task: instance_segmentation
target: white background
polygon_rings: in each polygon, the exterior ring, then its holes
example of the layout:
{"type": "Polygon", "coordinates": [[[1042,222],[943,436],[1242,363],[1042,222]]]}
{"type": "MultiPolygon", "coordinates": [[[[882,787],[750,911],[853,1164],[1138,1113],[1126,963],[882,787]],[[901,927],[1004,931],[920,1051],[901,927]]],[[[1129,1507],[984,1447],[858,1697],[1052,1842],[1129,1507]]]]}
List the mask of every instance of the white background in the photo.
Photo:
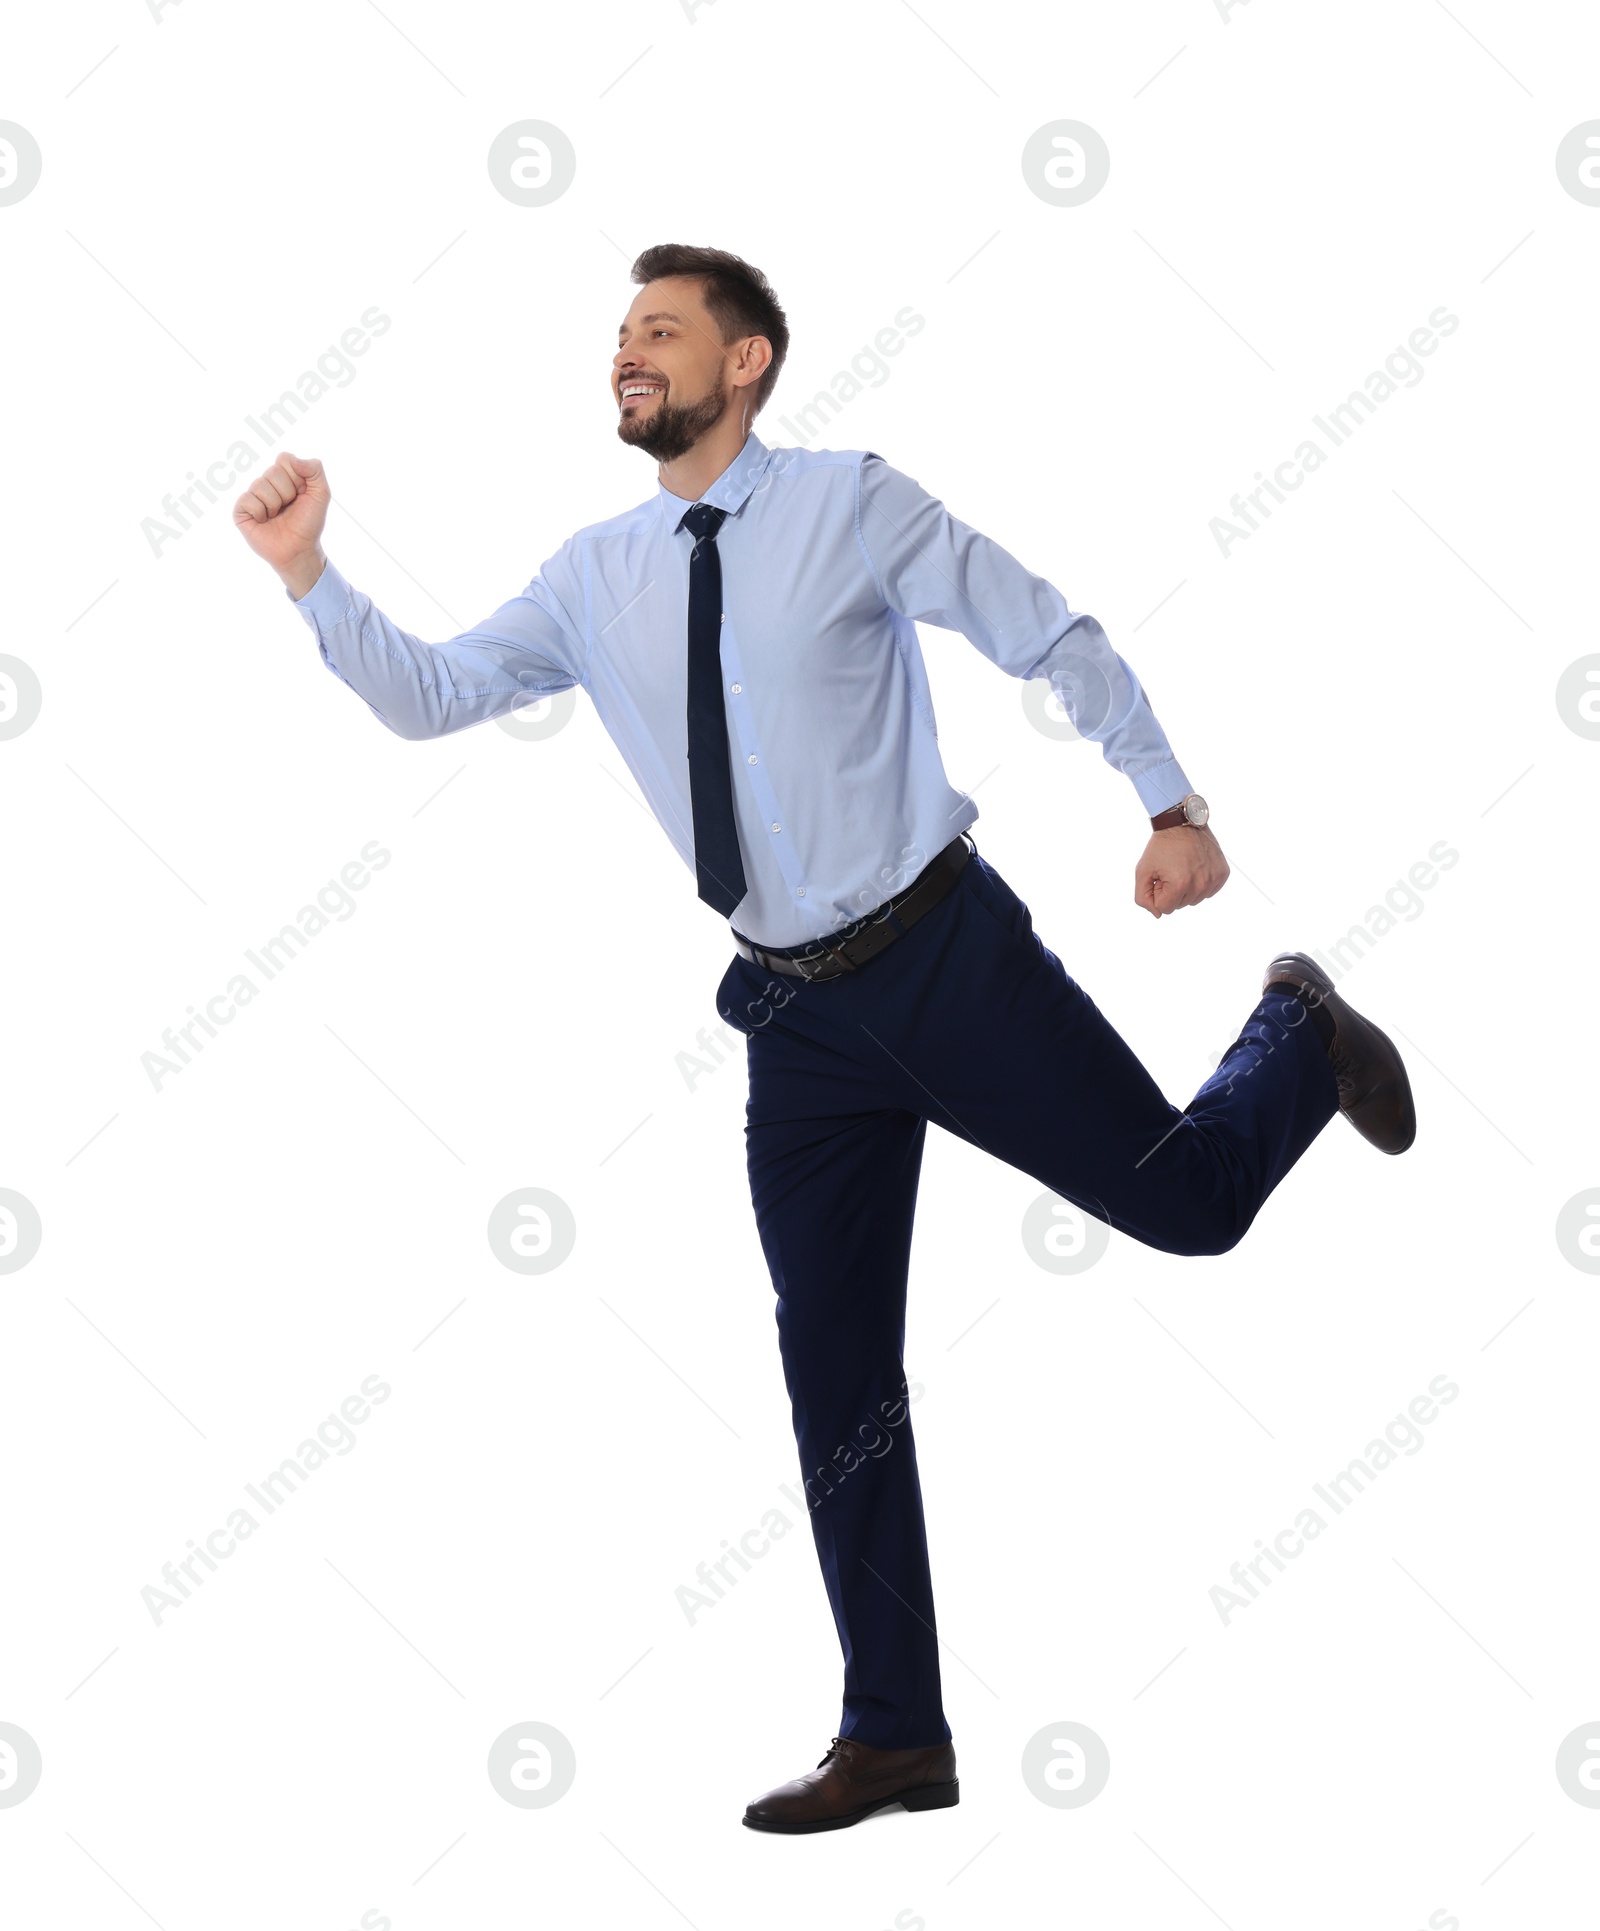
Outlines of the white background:
{"type": "Polygon", "coordinates": [[[0,747],[9,946],[0,1182],[37,1206],[43,1245],[0,1285],[7,1460],[1,1716],[38,1742],[43,1780],[0,1820],[8,1919],[37,1926],[659,1925],[1392,1927],[1556,1925],[1592,1914],[1597,1814],[1562,1791],[1556,1746],[1600,1713],[1594,1637],[1593,1382],[1599,1284],[1557,1249],[1561,1205],[1597,1182],[1589,979],[1597,747],[1557,715],[1556,678],[1592,650],[1595,253],[1600,213],[1562,190],[1556,144],[1599,111],[1600,31],[1576,9],[1172,0],[1135,9],[713,3],[538,9],[94,0],[10,19],[0,109],[41,145],[40,185],[4,209],[6,651],[41,680],[39,721],[0,747]],[[1019,1235],[1036,1183],[930,1130],[906,1342],[962,1805],[799,1840],[743,1831],[744,1803],[819,1759],[838,1720],[840,1660],[806,1525],[778,1491],[797,1474],[767,1279],[744,1185],[742,1048],[690,1085],[683,1071],[731,951],[588,708],[532,745],[491,725],[429,744],[393,738],[320,665],[310,633],[218,505],[155,556],[140,526],[374,303],[393,324],[289,440],[329,467],[329,554],[399,623],[441,640],[513,595],[571,531],[648,496],[654,465],[616,441],[607,372],[637,250],[670,239],[737,249],[772,276],[795,336],[763,440],[910,303],[927,326],[819,440],[878,450],[1094,613],[1138,671],[1236,869],[1219,900],[1156,924],[1130,902],[1145,821],[1125,780],[1027,723],[1020,691],[955,634],[924,632],[948,772],[979,801],[978,845],[1031,905],[1039,931],[1182,1104],[1248,1011],[1272,951],[1334,942],[1442,839],[1461,856],[1342,987],[1401,1041],[1421,1116],[1415,1150],[1389,1162],[1335,1120],[1229,1256],[1173,1260],[1120,1238],[1086,1275],[1044,1272],[1019,1235]],[[155,1090],[140,1060],[374,838],[393,861],[194,1063],[155,1090]],[[1208,1595],[1441,1373],[1460,1397],[1258,1600],[1224,1624],[1208,1595]],[[1224,558],[1208,527],[1442,304],[1461,326],[1287,504],[1224,558]],[[158,1626],[140,1597],[371,1374],[393,1389],[337,1456],[158,1626]],[[1050,206],[1022,178],[1024,141],[1059,118],[1089,122],[1110,146],[1109,184],[1082,207],[1050,206]],[[528,1185],[571,1203],[578,1244],[556,1272],[512,1274],[485,1238],[494,1203],[528,1185]],[[569,134],[578,175],[551,206],[515,207],[488,179],[490,140],[527,117],[569,134]],[[506,1804],[484,1768],[494,1738],[536,1720],[572,1741],[577,1781],[547,1809],[506,1804]],[[1020,1774],[1026,1741],[1069,1720],[1106,1741],[1110,1784],[1081,1809],[1041,1804],[1020,1774]],[[794,1528],[691,1626],[673,1592],[777,1505],[794,1528]]]}

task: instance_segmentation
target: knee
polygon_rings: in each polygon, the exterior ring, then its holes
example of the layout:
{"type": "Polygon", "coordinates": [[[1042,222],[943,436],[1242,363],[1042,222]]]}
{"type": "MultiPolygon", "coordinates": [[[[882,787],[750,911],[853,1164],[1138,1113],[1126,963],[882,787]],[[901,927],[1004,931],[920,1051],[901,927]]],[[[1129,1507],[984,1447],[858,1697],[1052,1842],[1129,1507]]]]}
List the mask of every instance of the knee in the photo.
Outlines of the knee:
{"type": "Polygon", "coordinates": [[[1217,1257],[1232,1251],[1242,1240],[1250,1225],[1250,1216],[1241,1212],[1233,1201],[1217,1200],[1195,1214],[1166,1250],[1185,1257],[1217,1257]]]}
{"type": "Polygon", "coordinates": [[[1219,1227],[1199,1236],[1196,1243],[1183,1250],[1186,1254],[1197,1257],[1215,1257],[1228,1253],[1240,1243],[1246,1230],[1242,1226],[1219,1227]]]}

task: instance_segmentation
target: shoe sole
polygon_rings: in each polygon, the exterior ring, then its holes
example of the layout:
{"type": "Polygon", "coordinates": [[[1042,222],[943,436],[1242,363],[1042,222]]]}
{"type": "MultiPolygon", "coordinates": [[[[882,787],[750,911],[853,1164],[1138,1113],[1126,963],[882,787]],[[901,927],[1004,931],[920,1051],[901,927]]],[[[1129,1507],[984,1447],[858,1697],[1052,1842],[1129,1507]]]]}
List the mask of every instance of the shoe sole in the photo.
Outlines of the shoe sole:
{"type": "Polygon", "coordinates": [[[959,1802],[959,1778],[946,1783],[925,1785],[863,1807],[840,1817],[798,1823],[766,1822],[755,1820],[747,1812],[742,1821],[746,1827],[777,1834],[805,1834],[848,1827],[882,1810],[899,1805],[910,1813],[956,1806],[959,1802]]]}

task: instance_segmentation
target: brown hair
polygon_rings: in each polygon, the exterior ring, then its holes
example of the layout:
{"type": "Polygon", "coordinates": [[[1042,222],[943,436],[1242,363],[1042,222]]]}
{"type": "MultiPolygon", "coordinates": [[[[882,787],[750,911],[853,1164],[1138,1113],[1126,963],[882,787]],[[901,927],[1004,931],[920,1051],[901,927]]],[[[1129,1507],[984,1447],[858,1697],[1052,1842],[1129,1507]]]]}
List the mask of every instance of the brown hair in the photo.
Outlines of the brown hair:
{"type": "Polygon", "coordinates": [[[682,244],[660,244],[642,251],[631,266],[631,280],[639,286],[671,276],[692,277],[700,281],[702,298],[725,343],[751,336],[763,336],[771,346],[772,360],[755,387],[755,413],[759,413],[771,395],[786,356],[790,336],[786,317],[765,274],[733,253],[713,248],[682,244]]]}

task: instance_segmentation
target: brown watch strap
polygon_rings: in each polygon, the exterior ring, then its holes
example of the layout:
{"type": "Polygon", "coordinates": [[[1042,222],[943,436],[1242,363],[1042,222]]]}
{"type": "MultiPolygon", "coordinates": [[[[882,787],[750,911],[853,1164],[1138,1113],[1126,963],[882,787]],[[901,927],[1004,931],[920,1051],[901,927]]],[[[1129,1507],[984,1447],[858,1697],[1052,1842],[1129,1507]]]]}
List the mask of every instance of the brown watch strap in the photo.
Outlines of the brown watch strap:
{"type": "Polygon", "coordinates": [[[1189,822],[1182,802],[1165,810],[1151,819],[1152,829],[1159,830],[1184,826],[1189,822]]]}

